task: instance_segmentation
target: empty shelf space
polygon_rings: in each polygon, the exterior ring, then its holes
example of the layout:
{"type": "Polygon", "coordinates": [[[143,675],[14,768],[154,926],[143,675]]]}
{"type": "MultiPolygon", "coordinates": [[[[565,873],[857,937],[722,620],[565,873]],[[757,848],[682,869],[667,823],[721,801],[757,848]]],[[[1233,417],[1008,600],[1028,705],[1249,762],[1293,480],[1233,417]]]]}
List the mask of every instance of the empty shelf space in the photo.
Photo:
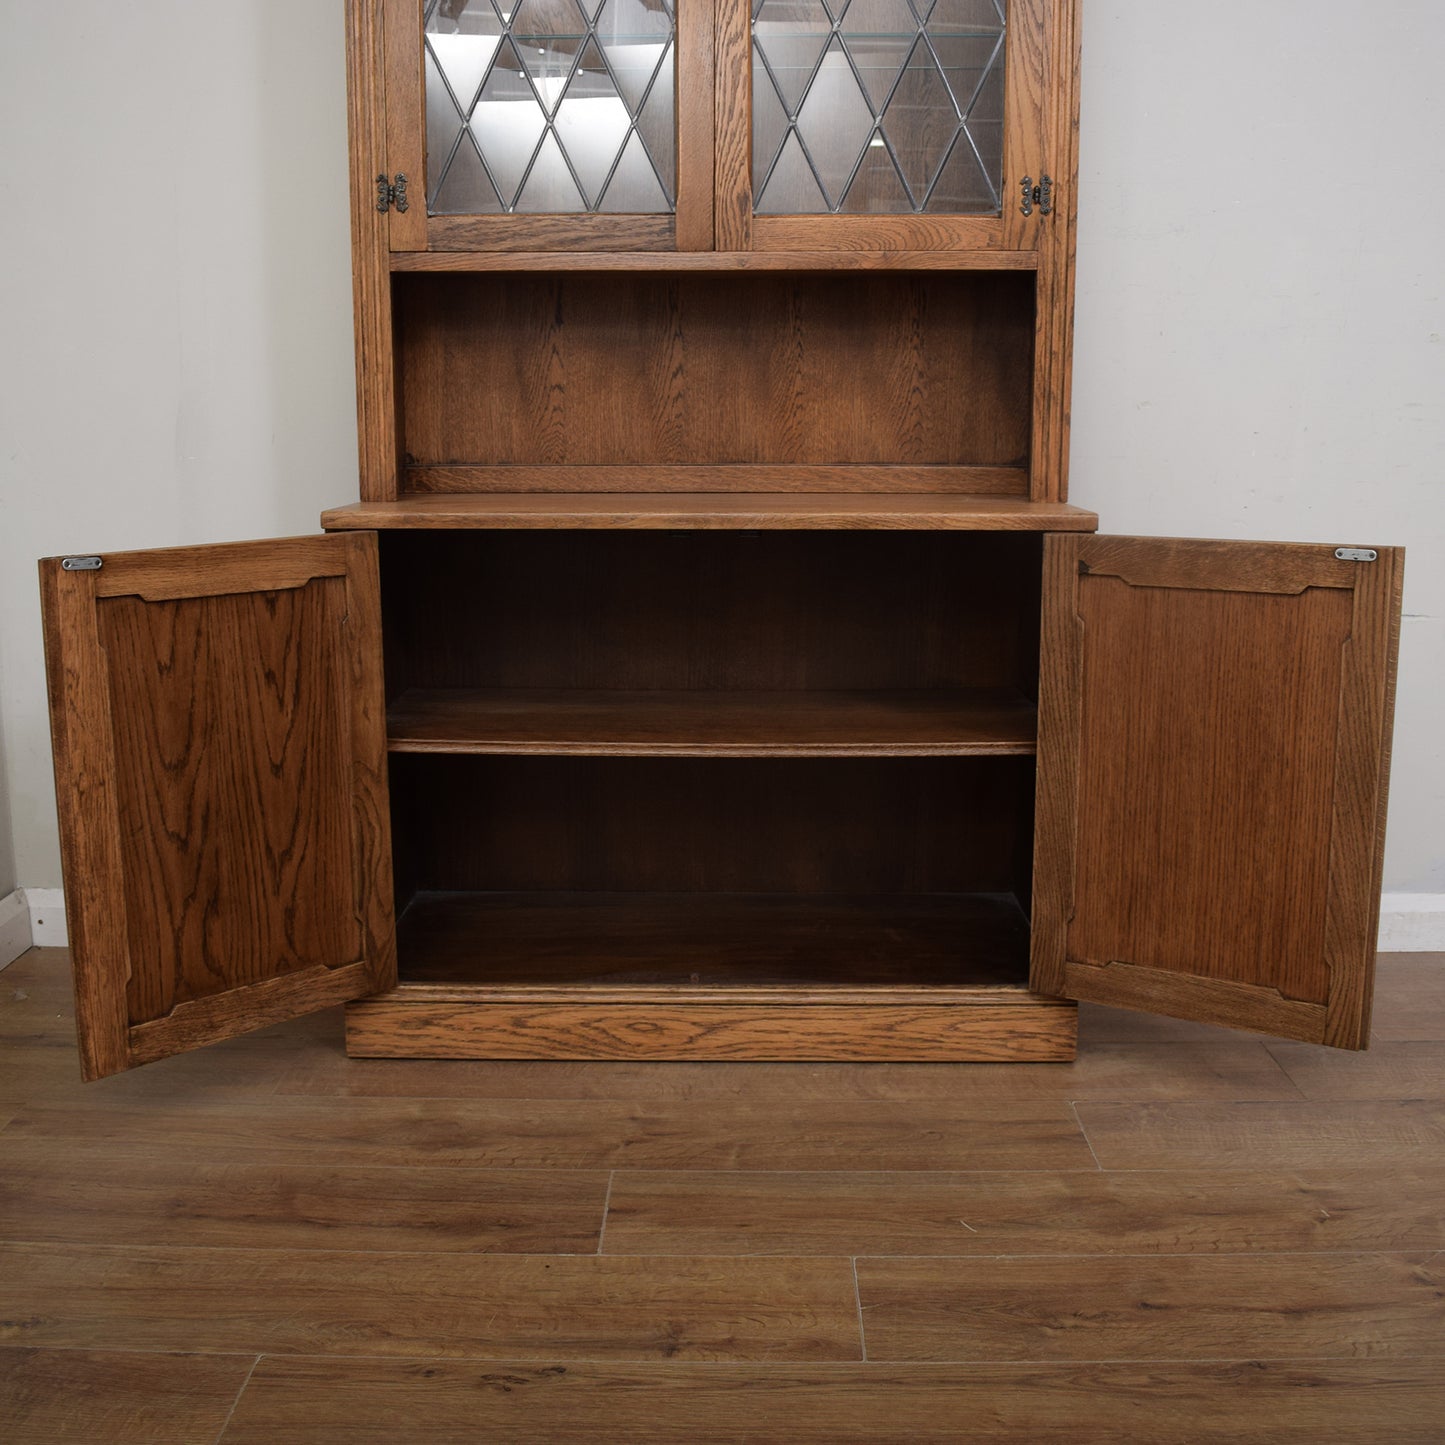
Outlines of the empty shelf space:
{"type": "Polygon", "coordinates": [[[815,757],[1027,755],[1035,752],[1036,710],[1027,697],[1007,689],[884,691],[621,691],[569,689],[412,689],[403,693],[388,709],[388,746],[392,752],[473,754],[716,757],[815,757]]]}
{"type": "Polygon", "coordinates": [[[852,997],[879,1003],[893,996],[943,1003],[968,990],[999,989],[1002,1003],[1024,994],[1029,940],[1028,923],[1012,894],[971,894],[871,896],[694,893],[481,892],[417,894],[397,925],[402,987],[429,987],[438,998],[455,989],[461,997],[521,1001],[686,995],[695,1001],[792,1001],[843,1002],[852,997]]]}

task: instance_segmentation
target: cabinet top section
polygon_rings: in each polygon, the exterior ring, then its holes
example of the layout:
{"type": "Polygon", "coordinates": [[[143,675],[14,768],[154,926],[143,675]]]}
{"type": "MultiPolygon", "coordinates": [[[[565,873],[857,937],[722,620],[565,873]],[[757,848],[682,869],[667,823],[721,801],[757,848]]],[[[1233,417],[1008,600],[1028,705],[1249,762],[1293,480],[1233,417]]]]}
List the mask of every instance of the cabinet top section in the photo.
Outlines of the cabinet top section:
{"type": "Polygon", "coordinates": [[[363,529],[480,529],[789,530],[968,530],[1093,532],[1098,527],[1096,514],[1068,504],[1007,497],[955,495],[648,493],[489,493],[485,494],[419,495],[393,501],[356,503],[323,512],[321,525],[329,531],[363,529]]]}

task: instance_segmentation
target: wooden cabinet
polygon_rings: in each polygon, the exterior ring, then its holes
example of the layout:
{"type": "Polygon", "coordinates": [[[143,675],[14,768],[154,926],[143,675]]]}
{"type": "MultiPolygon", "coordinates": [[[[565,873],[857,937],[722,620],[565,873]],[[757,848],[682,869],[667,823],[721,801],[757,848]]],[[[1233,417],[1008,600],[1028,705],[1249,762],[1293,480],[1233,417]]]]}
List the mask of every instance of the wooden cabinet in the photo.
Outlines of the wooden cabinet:
{"type": "MultiPolygon", "coordinates": [[[[1063,0],[936,6],[980,32],[923,36],[918,11],[889,0],[761,6],[767,84],[794,106],[771,131],[750,110],[747,9],[649,0],[620,29],[608,4],[354,1],[350,4],[361,500],[324,514],[325,537],[42,563],[60,807],[85,1069],[93,1077],[295,1012],[348,1000],[347,1048],[358,1055],[701,1059],[1069,1059],[1078,998],[1096,999],[1352,1047],[1366,1043],[1402,558],[1394,549],[1108,538],[1066,496],[1076,13],[1063,0]],[[936,156],[964,141],[1002,168],[997,212],[771,210],[760,151],[809,150],[827,53],[863,96],[886,70],[890,89],[851,132],[864,162],[904,179],[906,60],[972,54],[1001,119],[992,140],[946,117],[936,156]],[[577,133],[559,109],[591,64],[580,98],[626,102],[608,166],[618,175],[670,54],[675,56],[675,209],[646,213],[507,211],[499,189],[464,213],[427,157],[473,144],[457,94],[525,110],[559,81],[528,157],[507,153],[517,201],[545,144],[577,133]],[[423,38],[466,20],[490,46],[482,60],[423,38]],[[450,115],[427,122],[427,69],[448,74],[450,115]],[[1019,191],[1021,163],[1053,178],[1050,204],[1019,191]],[[657,58],[612,55],[619,35],[657,58]]],[[[569,186],[606,201],[603,161],[562,156],[569,186]]],[[[468,195],[502,163],[478,142],[468,195]]]]}

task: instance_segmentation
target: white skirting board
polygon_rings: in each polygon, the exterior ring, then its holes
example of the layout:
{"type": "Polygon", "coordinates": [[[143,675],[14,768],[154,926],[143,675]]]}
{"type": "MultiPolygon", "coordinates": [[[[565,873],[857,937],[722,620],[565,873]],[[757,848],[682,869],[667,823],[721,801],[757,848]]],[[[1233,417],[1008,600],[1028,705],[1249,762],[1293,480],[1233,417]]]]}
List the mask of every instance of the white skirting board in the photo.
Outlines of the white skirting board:
{"type": "Polygon", "coordinates": [[[0,969],[32,947],[64,947],[68,941],[62,889],[20,889],[0,900],[0,969]]]}
{"type": "MultiPolygon", "coordinates": [[[[63,947],[68,942],[62,889],[21,889],[0,900],[0,969],[32,947],[63,947]]],[[[1445,894],[1387,893],[1383,895],[1378,948],[1384,952],[1445,952],[1445,894]]]]}

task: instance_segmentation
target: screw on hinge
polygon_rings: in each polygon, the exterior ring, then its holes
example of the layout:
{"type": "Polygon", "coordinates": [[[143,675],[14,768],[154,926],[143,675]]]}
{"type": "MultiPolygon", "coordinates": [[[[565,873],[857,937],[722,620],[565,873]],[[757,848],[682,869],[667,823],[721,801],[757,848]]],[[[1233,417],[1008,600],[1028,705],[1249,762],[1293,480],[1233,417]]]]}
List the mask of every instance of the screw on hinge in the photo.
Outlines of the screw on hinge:
{"type": "Polygon", "coordinates": [[[1020,203],[1021,214],[1026,217],[1031,216],[1036,206],[1044,217],[1053,213],[1053,182],[1051,177],[1046,174],[1040,177],[1037,185],[1031,176],[1025,176],[1020,183],[1021,196],[1020,203]]]}
{"type": "Polygon", "coordinates": [[[398,212],[405,213],[409,208],[407,193],[407,178],[404,173],[397,173],[393,181],[389,181],[385,173],[380,173],[376,180],[376,210],[384,215],[393,205],[398,212]]]}

